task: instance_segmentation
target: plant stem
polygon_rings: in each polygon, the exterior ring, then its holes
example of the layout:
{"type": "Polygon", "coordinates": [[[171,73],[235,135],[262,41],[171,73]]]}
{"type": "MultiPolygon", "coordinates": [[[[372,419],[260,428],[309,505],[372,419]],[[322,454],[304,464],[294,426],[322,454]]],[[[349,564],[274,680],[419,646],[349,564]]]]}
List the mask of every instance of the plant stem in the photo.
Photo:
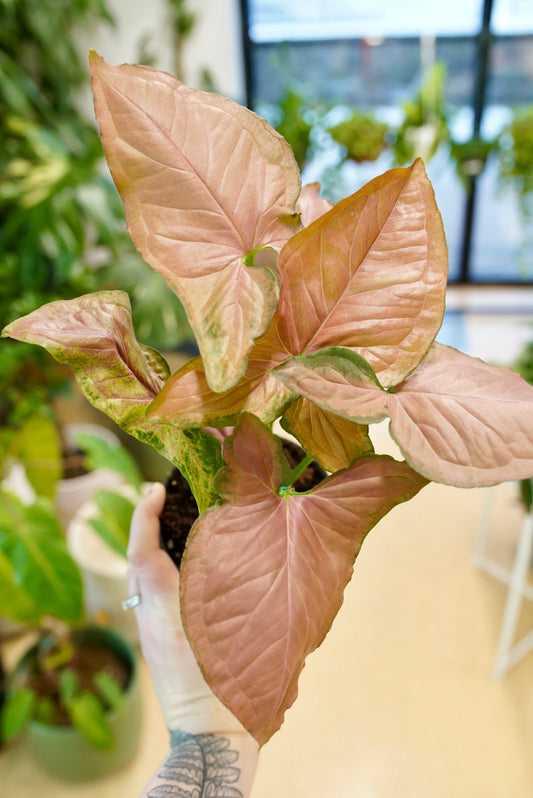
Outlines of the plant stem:
{"type": "Polygon", "coordinates": [[[298,478],[313,461],[313,459],[310,455],[306,455],[296,467],[292,471],[288,480],[288,485],[294,485],[298,478]]]}

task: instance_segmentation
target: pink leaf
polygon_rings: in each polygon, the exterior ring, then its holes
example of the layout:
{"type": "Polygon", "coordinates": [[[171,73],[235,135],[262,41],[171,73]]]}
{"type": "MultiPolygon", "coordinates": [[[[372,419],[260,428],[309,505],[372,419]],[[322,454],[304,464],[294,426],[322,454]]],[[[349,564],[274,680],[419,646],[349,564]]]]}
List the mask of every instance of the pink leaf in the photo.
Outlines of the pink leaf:
{"type": "Polygon", "coordinates": [[[137,343],[131,320],[131,310],[128,295],[121,291],[100,291],[71,300],[63,300],[49,303],[10,324],[2,333],[15,339],[42,346],[55,358],[71,368],[84,394],[101,410],[109,415],[121,425],[137,424],[144,415],[147,407],[163,386],[169,374],[168,366],[160,354],[137,343]]]}
{"type": "Polygon", "coordinates": [[[490,365],[444,345],[434,344],[426,358],[414,372],[388,396],[387,404],[391,421],[391,432],[410,464],[429,479],[462,487],[472,487],[531,477],[533,473],[533,428],[531,421],[533,410],[533,388],[514,372],[502,367],[490,365]]]}
{"type": "Polygon", "coordinates": [[[307,453],[313,457],[326,471],[334,472],[347,467],[359,456],[373,452],[373,446],[368,434],[368,426],[359,424],[335,414],[326,411],[313,402],[301,396],[290,405],[283,415],[281,422],[282,427],[299,441],[307,453]]]}
{"type": "Polygon", "coordinates": [[[150,407],[148,417],[181,427],[192,426],[220,426],[233,425],[241,411],[251,412],[263,421],[269,423],[282,414],[288,403],[295,398],[293,392],[278,381],[272,372],[273,368],[289,356],[278,339],[276,329],[273,325],[266,334],[256,342],[250,356],[246,374],[236,385],[224,392],[214,392],[208,384],[202,359],[196,357],[171,376],[150,407]]]}
{"type": "Polygon", "coordinates": [[[345,471],[335,474],[306,495],[280,490],[289,471],[278,441],[253,416],[244,416],[232,439],[226,440],[225,457],[228,464],[222,489],[226,502],[203,513],[193,527],[181,567],[182,609],[187,634],[209,685],[262,745],[281,725],[285,710],[295,701],[297,681],[307,655],[322,642],[342,602],[343,591],[352,574],[353,563],[368,531],[395,505],[414,496],[427,482],[406,465],[383,456],[366,455],[345,471]]]}
{"type": "Polygon", "coordinates": [[[385,388],[394,385],[412,371],[426,353],[440,326],[443,314],[447,272],[447,251],[442,223],[431,185],[419,159],[411,168],[392,170],[372,181],[352,196],[339,203],[288,242],[280,254],[279,267],[283,280],[275,319],[287,350],[294,354],[305,354],[330,346],[348,347],[359,353],[370,363],[385,388]]]}
{"type": "Polygon", "coordinates": [[[273,373],[287,387],[318,405],[326,411],[356,422],[364,424],[378,421],[387,416],[387,394],[381,387],[371,367],[361,356],[349,349],[338,347],[330,347],[308,355],[296,356],[277,367],[273,373]]]}
{"type": "Polygon", "coordinates": [[[133,329],[128,295],[120,291],[101,291],[71,300],[52,302],[13,322],[2,333],[13,338],[42,346],[61,363],[67,364],[72,370],[82,392],[93,405],[111,418],[122,428],[135,437],[150,444],[163,453],[191,479],[193,491],[200,507],[208,506],[214,499],[209,473],[210,468],[216,467],[217,447],[206,442],[199,431],[187,435],[147,417],[145,412],[166,381],[169,371],[165,359],[153,350],[138,343],[133,329]]]}
{"type": "Polygon", "coordinates": [[[237,382],[246,369],[246,357],[254,342],[266,329],[277,304],[278,288],[274,270],[267,265],[254,265],[257,251],[268,246],[278,250],[294,232],[295,205],[300,189],[299,173],[289,146],[263,119],[224,97],[187,88],[169,75],[149,68],[130,65],[111,66],[93,52],[91,59],[96,110],[108,162],[126,209],[130,235],[145,260],[164,277],[183,302],[196,335],[210,386],[217,391],[225,390],[237,382]]]}
{"type": "Polygon", "coordinates": [[[332,208],[333,204],[329,201],[321,197],[319,193],[320,189],[319,183],[315,182],[303,186],[296,206],[297,211],[301,214],[301,220],[304,226],[306,227],[332,208]]]}

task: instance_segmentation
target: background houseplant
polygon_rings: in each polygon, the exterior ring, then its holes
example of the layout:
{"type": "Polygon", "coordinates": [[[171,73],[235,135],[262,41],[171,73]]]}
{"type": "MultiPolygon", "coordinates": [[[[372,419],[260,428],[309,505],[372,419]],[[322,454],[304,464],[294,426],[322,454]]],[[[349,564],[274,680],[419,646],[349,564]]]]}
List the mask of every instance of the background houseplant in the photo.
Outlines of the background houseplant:
{"type": "MultiPolygon", "coordinates": [[[[126,233],[122,205],[105,168],[101,143],[93,120],[86,120],[80,110],[80,95],[88,83],[88,71],[77,42],[80,32],[111,25],[113,20],[104,0],[14,0],[0,4],[0,213],[3,219],[0,234],[0,323],[2,327],[15,318],[51,300],[69,298],[105,285],[113,286],[115,265],[118,261],[129,276],[128,286],[122,274],[120,286],[130,292],[136,321],[145,341],[171,349],[191,337],[180,304],[168,301],[172,293],[158,275],[146,268],[126,233]]],[[[16,346],[6,342],[0,352],[0,429],[13,431],[28,417],[37,412],[50,415],[54,399],[68,391],[70,375],[35,347],[16,346]]]]}
{"type": "Polygon", "coordinates": [[[25,730],[28,744],[42,765],[58,775],[79,779],[90,778],[112,771],[130,759],[135,750],[139,733],[140,702],[134,650],[113,630],[84,626],[83,593],[80,571],[68,551],[64,535],[50,502],[41,497],[28,505],[7,490],[0,491],[0,595],[2,599],[2,617],[21,623],[34,633],[31,637],[32,645],[9,676],[7,696],[0,718],[2,742],[9,742],[25,730]]]}
{"type": "Polygon", "coordinates": [[[171,376],[162,355],[136,342],[126,295],[110,290],[45,306],[8,326],[3,334],[45,347],[55,358],[71,367],[85,395],[127,431],[163,451],[188,479],[201,513],[191,532],[182,563],[182,608],[185,630],[210,686],[262,744],[276,731],[294,698],[305,657],[321,643],[334,618],[364,537],[383,515],[432,480],[468,487],[533,475],[533,434],[525,422],[533,402],[533,389],[516,374],[434,343],[444,311],[448,257],[441,220],[422,162],[386,173],[333,207],[319,198],[316,186],[302,187],[291,149],[262,119],[224,98],[190,90],[165,73],[134,66],[111,67],[93,53],[92,64],[96,107],[108,161],[125,205],[130,233],[143,257],[165,278],[184,303],[201,354],[171,376]],[[387,417],[405,462],[374,453],[367,425],[387,417]],[[301,466],[291,471],[270,425],[279,417],[308,453],[301,466]],[[293,486],[297,475],[313,457],[332,475],[311,491],[299,494],[293,486]]]}

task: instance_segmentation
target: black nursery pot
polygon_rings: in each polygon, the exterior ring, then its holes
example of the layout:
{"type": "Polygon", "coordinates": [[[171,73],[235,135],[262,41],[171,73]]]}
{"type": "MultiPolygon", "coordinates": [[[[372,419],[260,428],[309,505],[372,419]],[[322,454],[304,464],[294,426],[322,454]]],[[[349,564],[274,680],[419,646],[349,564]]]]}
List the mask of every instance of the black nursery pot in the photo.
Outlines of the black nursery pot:
{"type": "MultiPolygon", "coordinates": [[[[198,517],[199,513],[196,502],[187,481],[175,467],[166,479],[165,484],[167,494],[164,507],[160,517],[161,527],[161,547],[165,549],[179,569],[190,529],[198,517]]],[[[313,461],[302,473],[297,480],[294,487],[297,491],[302,492],[309,490],[317,485],[327,476],[325,472],[317,462],[313,461]]],[[[305,456],[303,449],[297,444],[282,438],[283,451],[291,468],[295,468],[305,456]]]]}

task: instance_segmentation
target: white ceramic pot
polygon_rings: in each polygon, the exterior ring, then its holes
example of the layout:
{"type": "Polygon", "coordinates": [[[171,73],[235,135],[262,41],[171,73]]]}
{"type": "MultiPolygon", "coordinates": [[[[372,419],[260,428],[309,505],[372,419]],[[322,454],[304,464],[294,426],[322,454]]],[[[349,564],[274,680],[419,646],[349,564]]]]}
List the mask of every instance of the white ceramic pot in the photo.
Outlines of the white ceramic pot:
{"type": "MultiPolygon", "coordinates": [[[[71,521],[67,530],[67,544],[70,552],[80,569],[83,578],[85,610],[88,618],[105,623],[119,630],[130,643],[138,643],[137,625],[134,612],[125,612],[122,607],[122,602],[128,595],[127,577],[128,565],[127,560],[110,547],[92,527],[87,519],[97,516],[98,511],[94,503],[89,501],[80,508],[71,521]]],[[[135,501],[135,493],[130,486],[119,486],[116,490],[135,501]]]]}
{"type": "MultiPolygon", "coordinates": [[[[106,469],[99,469],[80,476],[60,480],[57,487],[56,496],[56,506],[60,522],[65,530],[76,513],[94,494],[98,489],[103,488],[113,490],[124,484],[124,480],[120,474],[106,469]]],[[[64,434],[67,444],[76,446],[76,435],[80,432],[87,432],[100,437],[112,444],[119,445],[119,440],[113,431],[98,425],[83,423],[74,423],[65,425],[64,434]]]]}

